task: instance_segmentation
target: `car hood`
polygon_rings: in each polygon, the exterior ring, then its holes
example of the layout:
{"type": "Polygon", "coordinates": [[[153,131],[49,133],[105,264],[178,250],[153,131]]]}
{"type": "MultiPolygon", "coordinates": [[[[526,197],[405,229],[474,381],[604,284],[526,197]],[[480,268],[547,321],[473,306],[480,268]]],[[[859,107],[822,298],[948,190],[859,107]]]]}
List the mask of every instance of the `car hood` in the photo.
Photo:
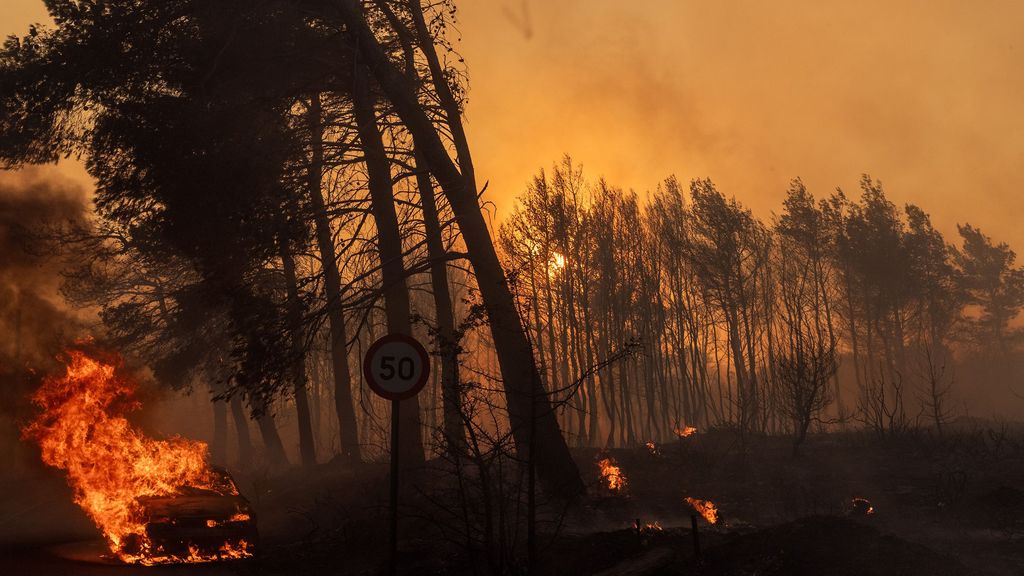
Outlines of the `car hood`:
{"type": "Polygon", "coordinates": [[[249,503],[244,497],[235,495],[175,495],[173,496],[149,497],[138,498],[139,503],[145,508],[148,517],[151,521],[161,518],[187,518],[191,517],[221,520],[229,518],[239,512],[251,514],[249,503]]]}

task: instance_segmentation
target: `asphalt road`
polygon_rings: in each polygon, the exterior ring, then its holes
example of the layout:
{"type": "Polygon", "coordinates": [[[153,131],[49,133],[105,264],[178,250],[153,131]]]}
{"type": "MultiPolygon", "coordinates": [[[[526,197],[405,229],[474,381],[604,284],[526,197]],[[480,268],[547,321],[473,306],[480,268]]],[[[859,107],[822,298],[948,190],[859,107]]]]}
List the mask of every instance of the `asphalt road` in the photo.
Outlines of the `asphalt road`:
{"type": "Polygon", "coordinates": [[[0,576],[129,576],[139,574],[150,576],[219,576],[236,574],[232,564],[218,563],[146,567],[121,564],[106,557],[107,551],[99,531],[73,501],[71,492],[62,474],[44,469],[36,473],[0,480],[0,576]]]}

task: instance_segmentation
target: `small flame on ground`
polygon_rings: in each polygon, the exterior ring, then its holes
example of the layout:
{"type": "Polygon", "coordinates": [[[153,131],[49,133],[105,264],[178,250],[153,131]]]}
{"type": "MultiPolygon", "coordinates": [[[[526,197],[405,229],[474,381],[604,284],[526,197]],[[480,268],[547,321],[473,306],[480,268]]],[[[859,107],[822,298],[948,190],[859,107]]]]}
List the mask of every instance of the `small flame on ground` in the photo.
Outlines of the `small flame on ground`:
{"type": "Polygon", "coordinates": [[[645,445],[650,454],[657,456],[661,454],[655,442],[651,441],[646,441],[645,445]]]}
{"type": "Polygon", "coordinates": [[[870,501],[865,498],[856,497],[851,500],[851,512],[855,514],[866,516],[875,515],[875,510],[870,501]]]}
{"type": "Polygon", "coordinates": [[[685,500],[695,511],[702,515],[709,524],[717,524],[719,518],[717,509],[713,502],[706,500],[701,500],[690,497],[686,497],[685,500]]]}
{"type": "Polygon", "coordinates": [[[77,503],[103,532],[110,550],[124,562],[148,565],[165,563],[198,562],[251,556],[250,544],[241,540],[236,546],[226,542],[216,554],[204,555],[193,545],[185,558],[169,554],[153,544],[146,530],[147,518],[139,497],[177,495],[184,486],[221,491],[217,476],[206,462],[207,447],[205,443],[174,437],[164,440],[150,439],[129,423],[124,414],[141,406],[133,398],[135,384],[115,375],[115,366],[93,358],[80,350],[67,351],[65,374],[48,376],[31,399],[42,411],[23,431],[24,437],[38,441],[45,464],[65,470],[77,503]]]}
{"type": "Polygon", "coordinates": [[[600,469],[601,477],[610,491],[619,492],[625,489],[627,481],[625,476],[612,458],[603,458],[598,461],[598,465],[600,469]]]}
{"type": "Polygon", "coordinates": [[[697,433],[697,428],[690,426],[675,426],[674,429],[674,433],[680,438],[684,438],[689,437],[697,433]]]}
{"type": "Polygon", "coordinates": [[[663,529],[659,521],[653,521],[655,522],[648,523],[644,526],[644,530],[649,531],[662,531],[663,529]]]}

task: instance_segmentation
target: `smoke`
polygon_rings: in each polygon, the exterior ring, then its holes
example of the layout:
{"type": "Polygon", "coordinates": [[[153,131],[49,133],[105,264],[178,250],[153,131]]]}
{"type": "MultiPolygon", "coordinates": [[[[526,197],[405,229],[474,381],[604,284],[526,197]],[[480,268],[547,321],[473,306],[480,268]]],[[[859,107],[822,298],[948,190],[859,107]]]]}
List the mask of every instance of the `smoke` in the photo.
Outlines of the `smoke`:
{"type": "Polygon", "coordinates": [[[82,187],[44,175],[39,169],[0,174],[0,357],[10,366],[42,365],[59,351],[59,344],[77,335],[81,327],[81,319],[66,307],[60,294],[61,264],[53,234],[62,228],[83,223],[88,211],[88,197],[82,187]]]}
{"type": "Polygon", "coordinates": [[[30,410],[28,395],[38,385],[41,375],[54,369],[57,356],[67,343],[83,334],[85,316],[65,306],[60,293],[62,263],[54,236],[60,229],[84,223],[90,202],[84,188],[54,175],[50,170],[35,168],[17,172],[0,172],[0,455],[5,463],[24,459],[18,457],[19,422],[30,410]]]}
{"type": "Polygon", "coordinates": [[[1017,160],[1024,137],[1024,75],[1020,74],[1018,27],[1024,15],[1024,3],[996,2],[979,5],[951,2],[702,2],[662,0],[634,3],[606,0],[502,0],[498,2],[459,2],[461,42],[470,77],[468,124],[479,181],[490,181],[489,195],[504,216],[533,174],[568,152],[592,174],[643,193],[672,173],[684,180],[707,177],[766,219],[779,210],[789,179],[800,176],[815,195],[828,195],[837,185],[854,192],[861,172],[881,178],[894,203],[919,203],[948,237],[956,238],[955,223],[968,221],[1016,247],[1024,247],[1024,231],[1015,220],[1024,208],[1024,175],[1017,160]]]}

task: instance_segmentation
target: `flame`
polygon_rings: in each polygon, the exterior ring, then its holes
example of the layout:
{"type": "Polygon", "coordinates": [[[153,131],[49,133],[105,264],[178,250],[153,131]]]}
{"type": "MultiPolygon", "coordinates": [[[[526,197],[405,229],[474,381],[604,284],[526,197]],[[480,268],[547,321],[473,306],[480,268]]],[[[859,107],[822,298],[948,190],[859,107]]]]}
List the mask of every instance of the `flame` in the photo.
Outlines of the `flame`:
{"type": "Polygon", "coordinates": [[[868,499],[859,497],[851,498],[851,510],[852,512],[866,516],[875,515],[875,509],[868,499]]]}
{"type": "Polygon", "coordinates": [[[627,479],[620,469],[611,458],[603,458],[598,461],[598,465],[600,469],[602,480],[606,482],[608,489],[613,492],[619,492],[625,489],[627,483],[627,479]]]}
{"type": "Polygon", "coordinates": [[[690,426],[685,426],[681,427],[677,425],[674,429],[675,434],[680,438],[685,438],[693,435],[697,433],[697,428],[690,426]]]}
{"type": "Polygon", "coordinates": [[[651,455],[657,456],[661,454],[655,442],[651,441],[648,441],[644,444],[651,455]]]}
{"type": "Polygon", "coordinates": [[[643,527],[645,531],[662,531],[663,527],[661,526],[659,521],[655,521],[647,524],[643,527]]]}
{"type": "Polygon", "coordinates": [[[190,554],[183,558],[155,549],[147,533],[145,511],[138,497],[179,495],[181,487],[201,488],[225,493],[218,477],[206,463],[206,443],[175,437],[164,440],[150,439],[129,423],[123,414],[140,406],[132,397],[136,384],[115,375],[115,366],[92,358],[82,351],[67,351],[66,374],[48,376],[31,400],[43,410],[23,431],[24,437],[38,441],[44,463],[66,471],[76,501],[102,531],[111,551],[123,561],[148,565],[175,562],[201,562],[227,558],[239,558],[251,555],[249,542],[241,541],[236,545],[226,543],[216,555],[202,555],[196,546],[189,545],[190,554]]]}
{"type": "Polygon", "coordinates": [[[713,502],[706,500],[701,500],[690,497],[686,497],[685,500],[695,511],[702,515],[709,524],[717,524],[719,518],[717,509],[713,502]]]}

